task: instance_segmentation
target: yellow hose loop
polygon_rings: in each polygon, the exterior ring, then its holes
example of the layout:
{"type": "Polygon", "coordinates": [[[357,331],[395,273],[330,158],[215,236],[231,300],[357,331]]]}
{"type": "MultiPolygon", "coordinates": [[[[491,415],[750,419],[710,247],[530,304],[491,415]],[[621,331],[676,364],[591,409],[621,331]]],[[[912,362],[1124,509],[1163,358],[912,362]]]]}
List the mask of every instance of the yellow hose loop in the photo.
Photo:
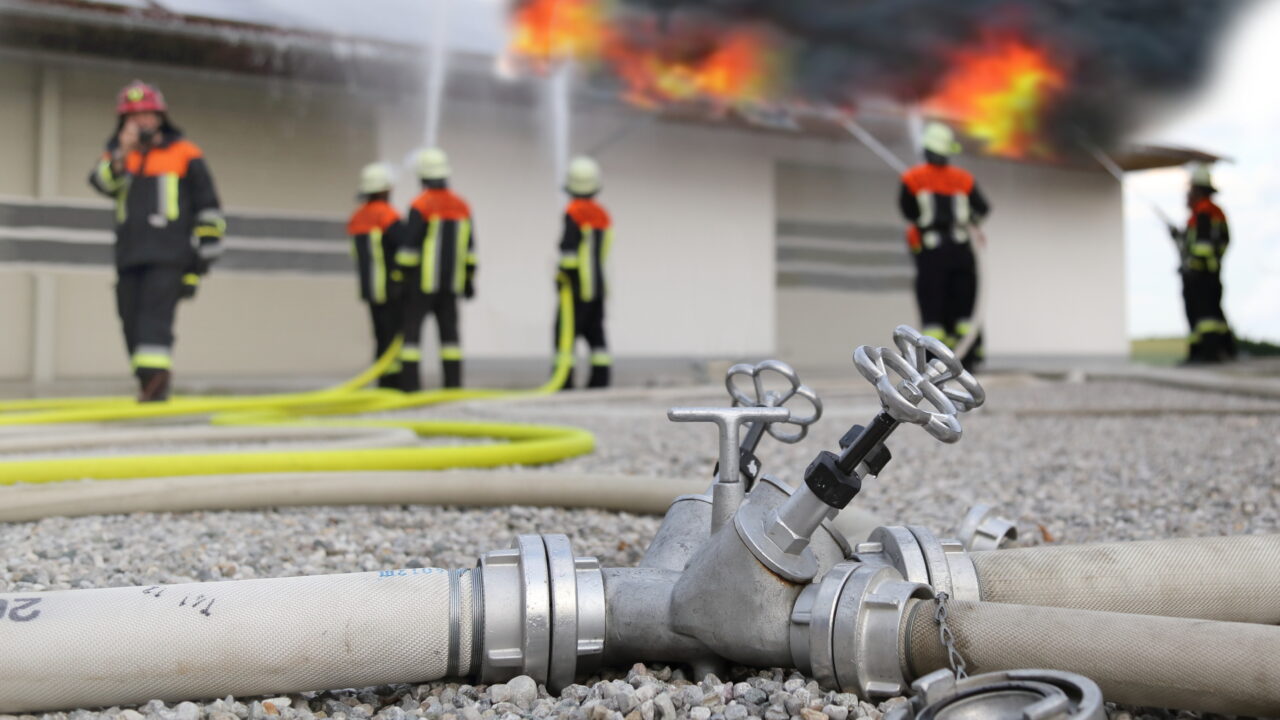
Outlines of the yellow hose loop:
{"type": "Polygon", "coordinates": [[[266,451],[136,456],[96,456],[0,462],[0,486],[22,482],[41,483],[80,479],[107,479],[270,472],[384,470],[418,470],[548,463],[593,451],[594,435],[577,428],[508,423],[379,419],[349,419],[319,420],[316,416],[381,412],[457,401],[550,394],[561,387],[571,368],[574,333],[571,290],[563,276],[559,280],[560,329],[557,360],[551,379],[532,390],[454,389],[405,394],[387,390],[364,390],[397,356],[401,342],[399,337],[374,365],[352,379],[331,388],[313,392],[256,396],[206,397],[179,397],[165,403],[137,404],[128,399],[90,398],[76,404],[71,398],[54,401],[17,401],[0,406],[0,425],[75,423],[198,415],[209,415],[213,425],[252,425],[409,428],[420,437],[445,436],[498,439],[506,442],[464,446],[290,451],[266,451]]]}

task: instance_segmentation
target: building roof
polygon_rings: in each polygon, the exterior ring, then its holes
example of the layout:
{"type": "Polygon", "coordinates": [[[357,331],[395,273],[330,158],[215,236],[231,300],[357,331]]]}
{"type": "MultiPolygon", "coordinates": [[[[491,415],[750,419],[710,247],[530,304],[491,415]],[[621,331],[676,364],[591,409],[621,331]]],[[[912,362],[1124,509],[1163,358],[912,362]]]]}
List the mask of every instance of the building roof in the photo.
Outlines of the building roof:
{"type": "MultiPolygon", "coordinates": [[[[470,56],[469,61],[453,67],[492,74],[492,58],[501,55],[507,44],[506,0],[185,0],[0,0],[0,45],[39,51],[64,52],[256,74],[271,74],[402,90],[420,88],[426,46],[443,36],[451,54],[470,56]],[[445,32],[432,31],[440,20],[448,24],[445,32]],[[81,32],[83,25],[92,26],[96,32],[81,32]]],[[[841,119],[820,113],[756,112],[671,106],[658,113],[668,121],[724,124],[743,129],[839,139],[850,137],[841,119]]],[[[1120,169],[1134,171],[1223,159],[1205,151],[1168,146],[1130,145],[1111,153],[1120,169]]],[[[886,143],[902,142],[906,129],[902,108],[881,104],[865,108],[860,120],[886,143]]],[[[502,96],[530,100],[508,86],[502,96]]]]}

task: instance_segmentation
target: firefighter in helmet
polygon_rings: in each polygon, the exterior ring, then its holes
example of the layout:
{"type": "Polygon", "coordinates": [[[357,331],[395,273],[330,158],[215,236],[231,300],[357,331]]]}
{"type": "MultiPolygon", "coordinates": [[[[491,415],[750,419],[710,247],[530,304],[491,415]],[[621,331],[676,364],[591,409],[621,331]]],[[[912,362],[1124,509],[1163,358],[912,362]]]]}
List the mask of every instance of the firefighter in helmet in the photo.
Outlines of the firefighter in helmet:
{"type": "Polygon", "coordinates": [[[1169,228],[1178,247],[1181,263],[1180,268],[1183,284],[1184,307],[1189,326],[1187,363],[1214,363],[1234,359],[1237,351],[1235,338],[1221,307],[1223,289],[1220,273],[1223,258],[1230,240],[1228,224],[1224,212],[1212,199],[1217,191],[1213,184],[1210,169],[1206,164],[1197,164],[1192,170],[1187,202],[1190,213],[1185,229],[1169,228]]]}
{"type": "MultiPolygon", "coordinates": [[[[900,210],[908,222],[907,242],[916,264],[915,290],[924,334],[934,337],[953,347],[964,337],[976,330],[972,316],[976,302],[978,281],[972,242],[980,237],[978,226],[990,212],[990,206],[970,173],[950,163],[960,148],[951,129],[944,124],[933,122],[925,127],[922,142],[925,162],[910,169],[902,175],[899,196],[900,210]]],[[[962,360],[966,368],[973,370],[982,359],[982,342],[979,334],[962,360]]]]}
{"type": "MultiPolygon", "coordinates": [[[[591,371],[586,385],[590,388],[608,387],[611,381],[611,357],[608,350],[604,327],[606,292],[605,268],[613,240],[613,230],[609,213],[594,199],[601,189],[601,174],[599,164],[590,157],[580,156],[572,160],[568,170],[565,189],[571,197],[564,214],[564,229],[561,237],[559,271],[568,278],[574,299],[572,307],[575,336],[584,338],[589,345],[591,371]]],[[[573,354],[571,348],[566,355],[557,357],[560,362],[573,363],[573,354]]],[[[573,385],[572,366],[562,389],[570,389],[573,385]]],[[[557,315],[554,342],[558,343],[561,318],[557,315]]]]}
{"type": "Polygon", "coordinates": [[[173,325],[179,299],[193,296],[200,279],[221,253],[225,225],[213,180],[200,148],[186,138],[170,120],[164,98],[156,87],[136,80],[121,90],[116,100],[117,125],[88,181],[96,190],[114,200],[114,257],[117,273],[116,298],[127,350],[139,385],[139,400],[145,402],[166,400],[171,386],[173,325]]]}
{"type": "Polygon", "coordinates": [[[449,189],[450,166],[446,154],[437,147],[421,150],[417,158],[417,167],[423,190],[412,202],[407,218],[404,243],[396,253],[396,261],[404,274],[403,346],[401,352],[401,388],[406,391],[421,390],[420,365],[421,359],[420,341],[424,320],[431,315],[436,317],[443,382],[445,388],[461,388],[463,367],[459,328],[458,297],[474,298],[477,263],[474,223],[469,206],[463,198],[449,189]]]}
{"type": "MultiPolygon", "coordinates": [[[[381,163],[374,163],[363,167],[359,187],[359,197],[363,202],[349,220],[346,230],[352,241],[352,252],[358,276],[360,298],[369,305],[375,342],[375,359],[382,356],[402,329],[403,313],[402,271],[395,265],[395,258],[404,241],[405,227],[398,213],[389,202],[392,180],[391,168],[381,163]]],[[[400,389],[401,358],[396,357],[379,378],[378,387],[400,389]]]]}

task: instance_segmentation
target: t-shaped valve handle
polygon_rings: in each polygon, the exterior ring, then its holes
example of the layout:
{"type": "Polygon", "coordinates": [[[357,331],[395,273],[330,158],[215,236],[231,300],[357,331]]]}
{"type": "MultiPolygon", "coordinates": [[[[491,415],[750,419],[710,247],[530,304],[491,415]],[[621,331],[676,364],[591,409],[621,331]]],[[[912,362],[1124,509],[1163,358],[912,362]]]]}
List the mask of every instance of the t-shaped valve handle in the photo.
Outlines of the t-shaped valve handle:
{"type": "Polygon", "coordinates": [[[713,490],[712,532],[730,520],[745,495],[745,489],[740,477],[739,460],[739,436],[743,425],[752,422],[781,422],[790,418],[790,411],[780,407],[739,407],[725,408],[690,407],[686,408],[673,408],[668,411],[668,418],[675,422],[715,422],[719,431],[719,472],[713,490]]]}
{"type": "Polygon", "coordinates": [[[758,477],[760,464],[754,453],[765,433],[784,443],[793,444],[805,438],[808,428],[822,416],[822,403],[814,391],[801,383],[799,376],[790,365],[775,359],[769,359],[753,364],[742,363],[731,366],[726,373],[725,386],[736,407],[782,407],[799,403],[810,407],[811,411],[803,415],[792,409],[789,417],[783,422],[752,421],[747,424],[747,430],[739,446],[740,467],[749,492],[752,484],[758,477]],[[786,382],[786,387],[776,390],[767,389],[765,379],[776,375],[786,382]],[[781,429],[787,425],[795,426],[795,430],[788,432],[781,429]],[[744,389],[745,381],[750,381],[750,386],[744,389]]]}

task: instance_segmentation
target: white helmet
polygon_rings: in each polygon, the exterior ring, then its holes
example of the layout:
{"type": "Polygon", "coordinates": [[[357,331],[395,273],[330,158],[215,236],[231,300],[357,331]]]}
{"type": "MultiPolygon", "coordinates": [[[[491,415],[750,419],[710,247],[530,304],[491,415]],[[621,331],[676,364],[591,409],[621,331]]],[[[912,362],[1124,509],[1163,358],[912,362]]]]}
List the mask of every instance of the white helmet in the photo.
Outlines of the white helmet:
{"type": "Polygon", "coordinates": [[[1202,187],[1211,190],[1217,190],[1213,187],[1211,171],[1211,164],[1200,162],[1193,165],[1191,170],[1190,183],[1193,187],[1202,187]]]}
{"type": "Polygon", "coordinates": [[[574,157],[569,165],[566,182],[566,190],[573,195],[590,195],[599,191],[601,186],[601,172],[599,164],[592,158],[585,156],[574,157]]]}
{"type": "Polygon", "coordinates": [[[392,176],[390,168],[385,163],[372,163],[367,165],[362,169],[359,186],[360,193],[366,195],[390,191],[392,186],[392,176]]]}
{"type": "Polygon", "coordinates": [[[442,180],[448,178],[451,172],[447,156],[444,151],[438,148],[426,148],[419,152],[417,158],[417,168],[419,176],[422,180],[442,180]]]}
{"type": "Polygon", "coordinates": [[[922,146],[927,150],[940,155],[949,156],[957,154],[961,148],[955,137],[954,133],[950,127],[940,122],[930,122],[924,129],[922,137],[922,146]]]}

